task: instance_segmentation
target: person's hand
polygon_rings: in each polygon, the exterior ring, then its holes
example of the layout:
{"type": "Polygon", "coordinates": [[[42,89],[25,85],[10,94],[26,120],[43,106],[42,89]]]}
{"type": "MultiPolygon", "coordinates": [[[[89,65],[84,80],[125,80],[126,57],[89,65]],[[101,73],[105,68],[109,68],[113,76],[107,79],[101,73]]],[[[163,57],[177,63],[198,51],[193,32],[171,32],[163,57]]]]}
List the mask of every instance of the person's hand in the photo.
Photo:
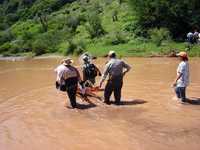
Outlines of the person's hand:
{"type": "Polygon", "coordinates": [[[124,75],[128,72],[124,71],[126,72],[123,72],[123,76],[126,76],[124,75]]]}
{"type": "Polygon", "coordinates": [[[172,85],[172,87],[176,87],[177,83],[175,81],[172,85]]]}

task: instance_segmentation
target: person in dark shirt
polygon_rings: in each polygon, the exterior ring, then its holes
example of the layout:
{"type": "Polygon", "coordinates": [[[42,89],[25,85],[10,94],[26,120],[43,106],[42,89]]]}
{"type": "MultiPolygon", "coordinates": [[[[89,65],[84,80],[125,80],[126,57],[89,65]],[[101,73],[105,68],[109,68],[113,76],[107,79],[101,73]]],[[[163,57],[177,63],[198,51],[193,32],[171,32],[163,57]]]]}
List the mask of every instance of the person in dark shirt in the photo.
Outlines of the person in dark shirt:
{"type": "Polygon", "coordinates": [[[115,104],[118,105],[120,104],[121,98],[121,91],[123,83],[123,78],[127,72],[131,69],[131,67],[123,61],[119,59],[117,59],[116,54],[114,51],[110,51],[108,55],[109,60],[106,65],[104,70],[102,78],[100,82],[100,89],[102,85],[102,84],[105,80],[108,75],[108,80],[106,86],[105,85],[104,97],[104,101],[106,104],[110,104],[110,97],[113,91],[114,91],[115,104]]]}
{"type": "Polygon", "coordinates": [[[90,56],[85,55],[84,57],[83,55],[83,61],[84,63],[82,68],[83,76],[83,82],[89,81],[94,85],[96,82],[96,78],[97,74],[99,76],[101,76],[101,73],[97,66],[95,64],[91,63],[91,61],[89,57],[90,56]]]}

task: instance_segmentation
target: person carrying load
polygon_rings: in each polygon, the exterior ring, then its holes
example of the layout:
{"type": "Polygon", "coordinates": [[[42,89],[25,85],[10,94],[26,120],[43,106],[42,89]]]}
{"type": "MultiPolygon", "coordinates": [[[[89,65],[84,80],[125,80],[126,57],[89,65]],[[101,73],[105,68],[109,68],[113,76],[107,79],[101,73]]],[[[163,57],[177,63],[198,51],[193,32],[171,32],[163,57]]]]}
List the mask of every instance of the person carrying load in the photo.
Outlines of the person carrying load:
{"type": "Polygon", "coordinates": [[[96,81],[96,79],[95,81],[97,75],[101,76],[101,72],[100,71],[95,64],[92,63],[89,55],[84,55],[82,59],[83,59],[83,63],[84,63],[82,68],[83,76],[83,81],[86,82],[88,80],[89,81],[94,85],[96,81]]]}
{"type": "Polygon", "coordinates": [[[105,87],[104,94],[104,101],[106,104],[110,104],[110,97],[113,91],[114,91],[115,104],[118,105],[120,104],[121,96],[121,91],[123,83],[123,78],[126,73],[131,69],[131,67],[123,61],[119,59],[116,58],[116,54],[115,51],[110,51],[108,54],[109,61],[108,62],[105,67],[102,78],[100,82],[100,89],[102,85],[107,76],[109,76],[108,79],[107,83],[105,87]],[[125,68],[125,72],[124,70],[125,68]]]}
{"type": "Polygon", "coordinates": [[[82,82],[81,81],[80,75],[77,69],[73,66],[72,67],[73,60],[71,58],[67,58],[62,61],[62,65],[58,66],[55,70],[57,73],[57,83],[60,87],[60,90],[65,91],[66,91],[70,101],[72,108],[76,108],[77,105],[76,100],[76,95],[78,86],[78,82],[82,82]]]}

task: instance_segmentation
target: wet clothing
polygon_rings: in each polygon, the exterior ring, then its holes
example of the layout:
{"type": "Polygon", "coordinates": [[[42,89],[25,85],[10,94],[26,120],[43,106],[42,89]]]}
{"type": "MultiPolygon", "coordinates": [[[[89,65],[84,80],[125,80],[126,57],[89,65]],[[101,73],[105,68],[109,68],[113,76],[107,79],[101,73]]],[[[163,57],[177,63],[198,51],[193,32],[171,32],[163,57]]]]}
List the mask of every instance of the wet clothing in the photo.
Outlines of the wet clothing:
{"type": "Polygon", "coordinates": [[[121,91],[123,83],[123,79],[122,79],[123,77],[121,76],[119,77],[113,78],[108,80],[106,85],[105,88],[104,95],[105,103],[109,104],[110,102],[110,97],[112,93],[113,91],[114,93],[115,103],[118,104],[120,103],[121,97],[121,91]]]}
{"type": "Polygon", "coordinates": [[[180,78],[178,79],[177,83],[177,87],[187,87],[189,84],[189,66],[188,61],[182,61],[178,66],[177,70],[177,74],[180,74],[178,73],[182,74],[180,78]]]}
{"type": "Polygon", "coordinates": [[[186,100],[186,87],[175,87],[175,92],[178,98],[182,100],[184,103],[186,100]]]}
{"type": "Polygon", "coordinates": [[[78,78],[76,77],[72,77],[74,78],[69,78],[66,80],[65,81],[66,87],[66,91],[70,101],[72,107],[75,108],[77,106],[76,99],[76,95],[78,84],[78,78]]]}
{"type": "Polygon", "coordinates": [[[88,80],[93,84],[95,84],[96,80],[95,79],[97,75],[101,76],[101,73],[97,67],[93,64],[89,62],[84,64],[82,69],[83,71],[83,81],[87,81],[88,80]]]}
{"type": "Polygon", "coordinates": [[[62,76],[64,69],[65,71],[66,66],[62,64],[60,65],[54,70],[57,74],[56,79],[57,84],[64,84],[64,80],[62,80],[62,76]]]}
{"type": "Polygon", "coordinates": [[[184,103],[186,99],[186,88],[189,84],[189,66],[188,61],[182,61],[178,66],[177,71],[177,75],[180,74],[181,74],[181,76],[177,81],[177,83],[175,88],[175,92],[178,98],[180,98],[184,103]]]}
{"type": "Polygon", "coordinates": [[[104,81],[108,75],[108,79],[107,84],[106,84],[104,93],[105,103],[110,103],[110,97],[112,93],[113,91],[114,93],[115,103],[118,104],[120,103],[121,97],[121,91],[123,83],[123,75],[124,69],[125,69],[129,70],[131,67],[123,61],[119,59],[113,58],[106,64],[103,74],[102,81],[104,81]]]}
{"type": "Polygon", "coordinates": [[[80,81],[80,75],[77,69],[74,67],[70,65],[64,66],[66,65],[62,65],[58,66],[55,70],[57,73],[57,80],[56,84],[59,85],[60,83],[60,89],[61,87],[63,88],[62,91],[66,91],[70,101],[72,107],[75,108],[76,106],[76,93],[77,89],[78,81],[80,81]],[[64,89],[63,87],[64,85],[64,89]]]}
{"type": "Polygon", "coordinates": [[[123,76],[123,70],[124,68],[129,69],[130,69],[130,66],[123,61],[119,59],[116,59],[112,58],[106,65],[104,70],[102,80],[105,80],[108,75],[109,77],[109,79],[113,77],[118,77],[123,76]]]}

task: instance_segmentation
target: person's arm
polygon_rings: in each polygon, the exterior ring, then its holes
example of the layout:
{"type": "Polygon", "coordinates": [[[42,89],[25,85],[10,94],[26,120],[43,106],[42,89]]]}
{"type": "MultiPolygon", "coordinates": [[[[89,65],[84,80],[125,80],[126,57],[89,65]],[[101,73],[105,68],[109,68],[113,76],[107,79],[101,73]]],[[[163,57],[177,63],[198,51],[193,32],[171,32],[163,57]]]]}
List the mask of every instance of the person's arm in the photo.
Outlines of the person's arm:
{"type": "Polygon", "coordinates": [[[123,76],[128,72],[130,71],[131,67],[131,66],[127,64],[124,62],[123,61],[123,66],[125,69],[124,73],[123,71],[123,76]]]}
{"type": "Polygon", "coordinates": [[[102,77],[100,81],[100,85],[99,85],[100,87],[100,89],[107,76],[109,72],[110,66],[112,64],[108,63],[107,63],[104,69],[102,77]]]}
{"type": "Polygon", "coordinates": [[[177,81],[181,78],[182,74],[183,73],[179,72],[178,73],[173,83],[174,88],[175,87],[177,83],[177,81]]]}
{"type": "Polygon", "coordinates": [[[97,66],[95,65],[96,70],[98,75],[101,76],[102,75],[101,72],[97,66]]]}
{"type": "Polygon", "coordinates": [[[64,70],[59,70],[61,71],[57,71],[57,82],[60,83],[64,80],[63,79],[64,70]]]}
{"type": "Polygon", "coordinates": [[[173,86],[175,87],[177,83],[177,82],[181,77],[183,75],[184,67],[183,65],[179,64],[177,71],[177,75],[172,85],[173,86]]]}
{"type": "Polygon", "coordinates": [[[80,74],[78,70],[78,69],[75,68],[76,72],[77,72],[77,76],[79,84],[81,82],[82,82],[80,74]]]}

